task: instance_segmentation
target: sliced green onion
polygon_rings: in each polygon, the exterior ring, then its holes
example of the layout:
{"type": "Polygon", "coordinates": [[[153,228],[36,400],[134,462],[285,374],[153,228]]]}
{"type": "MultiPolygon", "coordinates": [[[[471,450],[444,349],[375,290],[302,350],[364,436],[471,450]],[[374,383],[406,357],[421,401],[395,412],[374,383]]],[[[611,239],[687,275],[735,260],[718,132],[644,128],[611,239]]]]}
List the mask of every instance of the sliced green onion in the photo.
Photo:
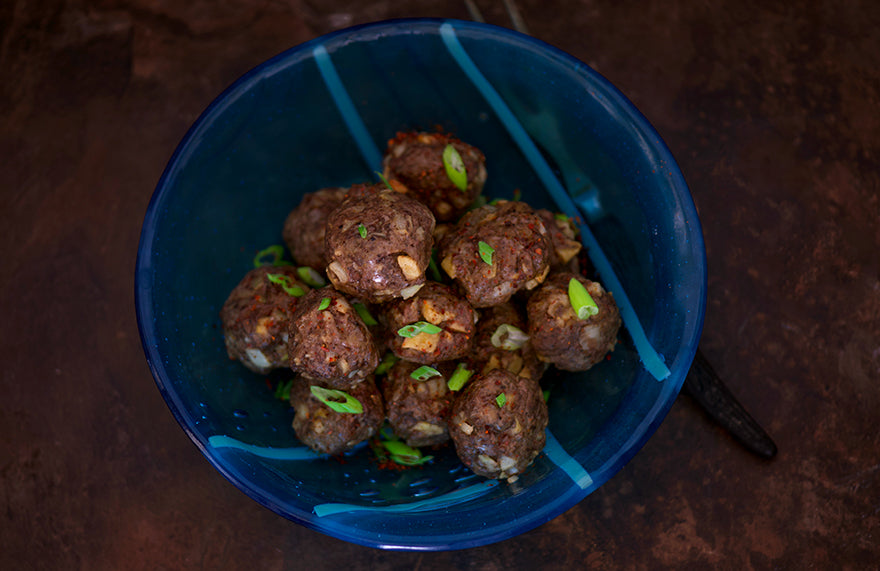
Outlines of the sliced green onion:
{"type": "Polygon", "coordinates": [[[447,386],[450,391],[459,391],[468,381],[474,372],[467,369],[464,364],[459,364],[452,376],[448,379],[447,386]]]}
{"type": "Polygon", "coordinates": [[[487,198],[483,194],[477,196],[468,209],[469,211],[474,210],[483,206],[487,205],[487,198]]]}
{"type": "Polygon", "coordinates": [[[373,326],[378,325],[377,321],[370,313],[366,306],[363,303],[357,302],[353,304],[353,306],[357,313],[365,324],[365,325],[369,326],[373,326]]]}
{"type": "Polygon", "coordinates": [[[297,274],[300,279],[309,286],[318,288],[326,285],[326,281],[317,271],[310,267],[306,266],[297,267],[297,274]]]}
{"type": "Polygon", "coordinates": [[[425,321],[420,321],[400,328],[397,333],[400,337],[411,338],[422,332],[430,334],[436,334],[442,331],[440,327],[425,321]]]}
{"type": "Polygon", "coordinates": [[[462,159],[458,151],[454,148],[452,144],[447,144],[442,155],[442,160],[449,180],[458,188],[462,191],[466,191],[468,182],[466,169],[462,159]]]}
{"type": "Polygon", "coordinates": [[[492,335],[490,340],[494,347],[510,351],[519,349],[529,340],[529,336],[520,329],[514,326],[505,323],[499,326],[492,335]]]}
{"type": "Polygon", "coordinates": [[[288,295],[295,297],[300,297],[305,295],[305,291],[300,287],[294,284],[293,280],[289,276],[282,274],[271,274],[266,274],[266,275],[270,282],[281,286],[288,295]]]}
{"type": "Polygon", "coordinates": [[[520,201],[522,193],[520,189],[516,188],[513,192],[513,196],[512,201],[520,201]]]}
{"type": "Polygon", "coordinates": [[[367,235],[367,230],[365,226],[362,223],[358,224],[357,229],[359,234],[362,239],[365,239],[367,235]]]}
{"type": "Polygon", "coordinates": [[[363,413],[363,405],[354,397],[345,392],[333,389],[329,389],[315,385],[311,385],[310,390],[312,395],[324,404],[336,412],[342,413],[357,414],[363,413]]]}
{"type": "Polygon", "coordinates": [[[379,434],[380,438],[391,441],[395,441],[399,438],[394,434],[393,430],[390,425],[386,421],[380,429],[379,434]]]}
{"type": "Polygon", "coordinates": [[[387,178],[384,175],[384,174],[378,171],[374,171],[375,173],[381,180],[386,186],[389,189],[394,190],[387,178]]]}
{"type": "Polygon", "coordinates": [[[498,407],[501,408],[505,405],[506,401],[506,396],[504,392],[500,393],[496,396],[495,401],[498,407]]]}
{"type": "Polygon", "coordinates": [[[277,386],[274,394],[275,398],[284,401],[290,401],[290,391],[293,383],[292,379],[285,382],[280,382],[277,386]]]}
{"type": "Polygon", "coordinates": [[[571,278],[568,287],[568,292],[571,305],[579,319],[583,320],[595,315],[599,312],[599,308],[582,283],[575,278],[571,278]]]}
{"type": "Polygon", "coordinates": [[[429,366],[423,365],[418,368],[411,373],[410,377],[418,381],[425,381],[430,378],[434,376],[441,376],[441,374],[438,370],[434,368],[429,366]]]}
{"type": "Polygon", "coordinates": [[[547,390],[543,390],[543,399],[545,403],[548,402],[550,395],[550,391],[548,388],[547,390]]]}
{"type": "Polygon", "coordinates": [[[318,307],[318,311],[322,311],[326,309],[330,306],[331,301],[331,297],[323,297],[318,307]]]}
{"type": "Polygon", "coordinates": [[[557,213],[553,215],[556,220],[564,221],[568,221],[569,217],[566,215],[562,213],[557,213]]]}
{"type": "Polygon", "coordinates": [[[265,265],[270,265],[274,267],[281,266],[288,266],[293,265],[289,262],[282,260],[282,258],[284,251],[283,246],[277,244],[268,247],[258,252],[253,259],[253,264],[255,268],[258,268],[265,265]],[[264,259],[271,256],[271,261],[264,259]]]}
{"type": "Polygon", "coordinates": [[[479,255],[484,262],[489,265],[492,265],[492,257],[495,250],[490,245],[483,241],[479,241],[478,244],[479,255]]]}
{"type": "Polygon", "coordinates": [[[390,368],[394,366],[399,359],[397,356],[388,351],[374,371],[374,374],[378,376],[386,373],[390,368]]]}
{"type": "Polygon", "coordinates": [[[429,259],[428,267],[431,274],[432,279],[437,282],[441,282],[443,278],[439,268],[436,262],[435,257],[437,252],[436,249],[432,249],[432,253],[429,259]]]}
{"type": "Polygon", "coordinates": [[[421,450],[409,446],[399,441],[384,441],[380,443],[389,453],[393,461],[399,464],[406,465],[420,465],[434,458],[432,456],[423,456],[421,450]]]}

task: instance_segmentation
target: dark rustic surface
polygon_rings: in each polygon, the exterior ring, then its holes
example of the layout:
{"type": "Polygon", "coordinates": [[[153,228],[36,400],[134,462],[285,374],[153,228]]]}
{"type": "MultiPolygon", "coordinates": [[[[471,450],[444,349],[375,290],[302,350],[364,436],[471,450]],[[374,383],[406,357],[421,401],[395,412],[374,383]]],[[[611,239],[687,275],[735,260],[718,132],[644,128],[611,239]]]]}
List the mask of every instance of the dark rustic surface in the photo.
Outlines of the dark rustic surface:
{"type": "MultiPolygon", "coordinates": [[[[0,249],[0,358],[0,569],[369,568],[377,569],[534,568],[550,563],[560,568],[876,569],[880,547],[880,290],[880,10],[876,2],[740,2],[519,0],[531,32],[584,60],[616,84],[656,126],[679,161],[700,211],[708,248],[710,291],[702,349],[741,401],[775,438],[780,454],[769,463],[749,454],[682,396],[656,434],[617,476],[570,511],[536,530],[493,546],[448,553],[384,552],[347,544],[300,527],[259,506],[218,475],[178,427],[155,387],[140,349],[133,304],[133,269],[142,216],[164,164],[192,121],[221,90],[252,66],[293,45],[342,26],[391,17],[422,15],[468,18],[462,1],[252,0],[10,0],[0,3],[0,249]]],[[[477,0],[488,21],[508,26],[501,1],[477,0]]]]}

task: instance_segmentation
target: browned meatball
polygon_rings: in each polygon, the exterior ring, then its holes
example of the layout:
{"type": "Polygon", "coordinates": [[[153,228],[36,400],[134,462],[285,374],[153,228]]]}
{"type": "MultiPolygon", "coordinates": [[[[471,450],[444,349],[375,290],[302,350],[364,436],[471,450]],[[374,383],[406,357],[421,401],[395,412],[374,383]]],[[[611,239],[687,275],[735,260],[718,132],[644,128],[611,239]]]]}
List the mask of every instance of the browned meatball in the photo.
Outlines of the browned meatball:
{"type": "Polygon", "coordinates": [[[520,308],[509,301],[480,311],[474,343],[469,360],[471,364],[470,368],[479,374],[485,374],[496,368],[503,368],[517,375],[536,381],[542,377],[547,368],[547,364],[539,360],[528,336],[528,326],[520,308]]]}
{"type": "Polygon", "coordinates": [[[550,264],[552,269],[562,271],[573,271],[577,274],[578,266],[578,255],[582,248],[582,244],[576,239],[578,230],[573,221],[567,216],[560,214],[555,214],[548,210],[542,209],[535,212],[542,219],[550,237],[552,255],[550,264]]]}
{"type": "Polygon", "coordinates": [[[523,288],[531,290],[544,280],[548,272],[551,253],[550,237],[542,221],[529,206],[521,202],[500,201],[495,205],[486,205],[470,212],[461,219],[454,230],[445,236],[440,246],[441,266],[462,288],[473,307],[489,307],[509,300],[514,293],[523,288]]]}
{"type": "Polygon", "coordinates": [[[621,322],[620,315],[612,294],[604,290],[600,284],[573,273],[563,273],[554,275],[532,295],[527,304],[530,337],[540,359],[551,363],[560,369],[568,371],[584,371],[601,361],[607,353],[614,349],[621,322]],[[598,313],[580,320],[572,307],[568,292],[569,281],[574,278],[581,282],[598,307],[598,313]]]}
{"type": "MultiPolygon", "coordinates": [[[[347,451],[377,433],[385,418],[384,407],[380,393],[372,377],[342,390],[360,403],[364,410],[360,413],[340,412],[335,411],[312,394],[311,386],[328,387],[319,381],[310,380],[300,376],[293,380],[290,393],[290,401],[295,413],[292,425],[298,439],[308,447],[318,452],[333,455],[347,451]]],[[[332,400],[342,401],[341,397],[332,400]]]]}
{"type": "Polygon", "coordinates": [[[450,135],[442,133],[408,132],[399,134],[389,141],[383,164],[386,178],[399,180],[406,186],[410,195],[427,205],[438,221],[454,221],[466,211],[481,192],[487,177],[484,154],[476,148],[450,135]],[[459,153],[467,175],[466,189],[462,190],[454,184],[447,174],[443,159],[443,151],[449,143],[459,153]]]}
{"type": "Polygon", "coordinates": [[[388,343],[391,350],[400,358],[418,363],[427,364],[456,359],[469,354],[475,330],[475,316],[473,308],[449,286],[433,282],[428,282],[412,298],[388,304],[383,313],[383,319],[386,323],[388,343]],[[418,331],[414,333],[406,331],[401,335],[400,330],[408,325],[426,323],[436,326],[438,330],[418,331]]]}
{"type": "Polygon", "coordinates": [[[449,423],[449,432],[461,461],[477,474],[489,478],[514,478],[528,466],[544,447],[548,413],[541,388],[538,383],[501,369],[494,369],[485,375],[477,377],[469,383],[455,401],[449,423]]]}
{"type": "Polygon", "coordinates": [[[327,265],[327,261],[324,251],[325,225],[328,215],[339,206],[346,194],[346,188],[325,188],[315,192],[306,194],[296,208],[290,212],[284,223],[282,234],[284,241],[297,263],[311,267],[319,272],[323,272],[327,265]]]}
{"type": "Polygon", "coordinates": [[[310,288],[298,280],[295,269],[291,267],[278,267],[264,266],[250,271],[232,291],[222,307],[220,314],[225,343],[229,357],[238,360],[249,369],[260,374],[288,365],[288,324],[301,296],[306,294],[310,288]]]}
{"type": "Polygon", "coordinates": [[[432,371],[422,373],[429,378],[419,380],[411,376],[424,365],[400,360],[389,371],[382,384],[382,391],[385,401],[388,421],[395,434],[410,446],[417,447],[443,443],[449,439],[447,424],[454,396],[447,386],[448,376],[453,372],[453,365],[438,365],[436,369],[440,374],[434,376],[432,371]]]}
{"type": "Polygon", "coordinates": [[[340,290],[373,303],[380,303],[391,299],[411,296],[423,285],[433,243],[434,217],[424,205],[405,195],[374,185],[374,192],[352,191],[347,199],[328,217],[325,239],[325,248],[328,258],[327,274],[334,286],[340,290]]]}
{"type": "Polygon", "coordinates": [[[290,367],[296,372],[313,379],[320,379],[329,385],[340,388],[363,379],[372,373],[378,364],[379,356],[373,338],[362,320],[343,294],[328,286],[311,292],[302,300],[290,320],[290,331],[288,347],[290,367]]]}

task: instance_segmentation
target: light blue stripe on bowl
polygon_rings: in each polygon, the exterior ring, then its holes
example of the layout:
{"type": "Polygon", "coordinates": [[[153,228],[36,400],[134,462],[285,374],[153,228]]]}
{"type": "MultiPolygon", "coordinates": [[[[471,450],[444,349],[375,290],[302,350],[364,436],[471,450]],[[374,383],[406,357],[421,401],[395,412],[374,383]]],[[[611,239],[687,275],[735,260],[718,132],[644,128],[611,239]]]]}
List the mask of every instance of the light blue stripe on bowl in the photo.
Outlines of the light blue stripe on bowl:
{"type": "MultiPolygon", "coordinates": [[[[440,34],[448,50],[462,70],[486,100],[532,166],[536,173],[563,213],[572,218],[579,218],[579,212],[571,198],[562,186],[529,136],[502,98],[477,67],[461,45],[451,23],[445,22],[440,27],[440,34]]],[[[580,223],[579,228],[589,256],[608,289],[612,292],[644,366],[660,382],[671,374],[669,369],[648,340],[632,305],[610,263],[587,225],[580,223]]]]}
{"type": "Polygon", "coordinates": [[[342,82],[328,53],[323,45],[318,45],[312,51],[324,82],[354,140],[371,172],[382,172],[382,156],[363,122],[342,82]]]}

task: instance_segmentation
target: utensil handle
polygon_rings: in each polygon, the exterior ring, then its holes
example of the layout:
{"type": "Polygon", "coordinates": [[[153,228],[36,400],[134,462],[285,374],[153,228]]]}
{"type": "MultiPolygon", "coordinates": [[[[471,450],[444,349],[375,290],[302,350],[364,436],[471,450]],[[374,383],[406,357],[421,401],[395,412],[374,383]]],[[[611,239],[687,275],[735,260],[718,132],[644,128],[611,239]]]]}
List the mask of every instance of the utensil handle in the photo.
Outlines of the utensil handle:
{"type": "Polygon", "coordinates": [[[749,450],[758,455],[768,459],[774,457],[778,449],[770,437],[736,399],[720,378],[699,348],[684,383],[685,391],[697,401],[713,420],[725,429],[749,450]]]}

